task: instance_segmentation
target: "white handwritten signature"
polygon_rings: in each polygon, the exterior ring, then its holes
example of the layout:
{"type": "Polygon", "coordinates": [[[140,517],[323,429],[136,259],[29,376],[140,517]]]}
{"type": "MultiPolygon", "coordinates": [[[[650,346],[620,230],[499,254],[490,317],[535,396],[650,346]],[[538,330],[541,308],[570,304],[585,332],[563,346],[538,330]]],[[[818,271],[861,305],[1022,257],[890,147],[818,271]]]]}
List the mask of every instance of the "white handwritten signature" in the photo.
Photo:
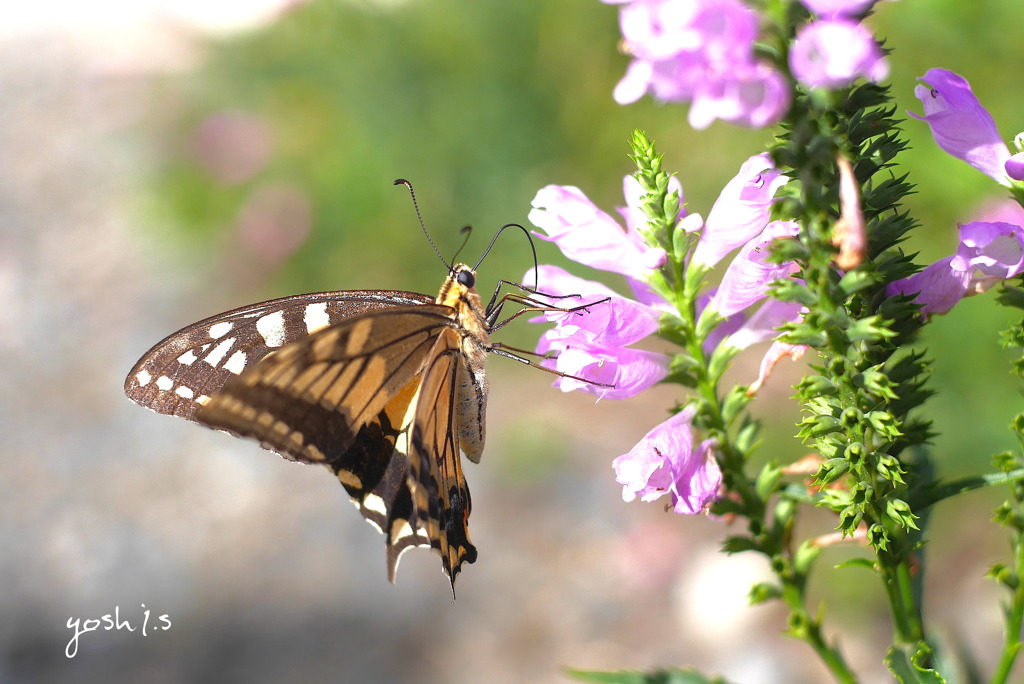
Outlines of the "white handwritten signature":
{"type": "MultiPolygon", "coordinates": [[[[74,617],[70,617],[67,622],[67,627],[74,630],[74,635],[68,643],[65,650],[65,655],[69,658],[74,658],[78,651],[79,637],[83,634],[101,629],[108,630],[122,630],[135,631],[136,627],[127,619],[121,620],[119,606],[115,606],[115,612],[106,614],[99,618],[82,619],[74,617]]],[[[144,611],[141,624],[141,632],[143,636],[148,636],[147,630],[154,632],[171,629],[172,624],[168,614],[161,614],[153,625],[149,625],[150,611],[144,604],[140,604],[144,611]]]]}

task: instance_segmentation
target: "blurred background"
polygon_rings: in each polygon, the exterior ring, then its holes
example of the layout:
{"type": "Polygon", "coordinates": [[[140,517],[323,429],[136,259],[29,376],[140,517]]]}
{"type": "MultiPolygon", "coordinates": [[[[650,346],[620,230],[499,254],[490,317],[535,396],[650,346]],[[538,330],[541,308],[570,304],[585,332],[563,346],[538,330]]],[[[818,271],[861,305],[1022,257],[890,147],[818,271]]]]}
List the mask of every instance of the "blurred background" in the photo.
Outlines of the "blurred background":
{"type": "MultiPolygon", "coordinates": [[[[466,254],[475,259],[497,226],[525,221],[534,192],[548,183],[577,185],[607,211],[619,206],[630,131],[646,129],[682,182],[691,211],[706,214],[722,186],[768,139],[765,133],[716,124],[703,133],[688,128],[685,107],[649,102],[619,108],[610,96],[628,61],[618,53],[617,9],[591,0],[468,3],[449,0],[44,1],[0,6],[0,432],[0,682],[222,682],[562,682],[566,668],[609,669],[691,664],[744,683],[818,682],[826,678],[807,648],[782,636],[785,615],[772,606],[746,607],[746,589],[768,573],[760,558],[716,553],[729,528],[723,521],[667,515],[662,504],[623,504],[610,464],[664,418],[677,393],[663,387],[620,403],[550,390],[548,376],[492,358],[488,449],[481,465],[466,467],[475,503],[471,532],[481,557],[461,575],[455,604],[436,556],[420,549],[405,556],[395,587],[386,581],[383,540],[359,517],[326,471],[289,463],[246,442],[139,409],[121,395],[124,375],[151,344],[188,323],[235,306],[303,291],[382,288],[435,292],[444,276],[395,177],[412,179],[427,223],[443,254],[454,253],[463,224],[477,228],[466,254]],[[97,619],[115,612],[135,628],[82,634],[74,659],[66,658],[74,620],[97,619]],[[161,614],[172,627],[153,632],[161,614]]],[[[913,80],[933,66],[966,75],[1008,139],[1024,126],[1019,90],[1021,17],[1015,0],[973,2],[882,2],[872,24],[894,52],[891,74],[899,109],[920,111],[913,80]]],[[[1022,400],[996,336],[1009,319],[988,296],[967,300],[927,330],[934,366],[935,453],[943,476],[984,471],[992,453],[1015,446],[1006,425],[1022,400]]],[[[927,612],[946,645],[971,647],[984,668],[1000,642],[999,592],[982,576],[989,562],[1004,560],[1005,540],[988,522],[1002,492],[981,492],[944,505],[931,516],[927,612]]],[[[996,183],[939,151],[922,122],[904,124],[913,149],[902,159],[919,191],[907,204],[923,225],[908,245],[927,264],[956,248],[956,223],[1001,210],[996,183]]],[[[843,639],[847,658],[872,681],[890,632],[880,587],[865,571],[846,568],[832,585],[812,587],[843,639]]],[[[779,369],[753,406],[766,425],[762,457],[788,463],[806,452],[791,436],[799,415],[789,400],[800,366],[779,369]]],[[[531,264],[527,243],[510,233],[480,267],[480,290],[489,292],[497,278],[518,280],[531,264]]],[[[539,331],[526,323],[502,331],[502,342],[530,347],[539,331]]],[[[761,355],[755,349],[739,361],[735,378],[752,381],[761,355]]],[[[811,515],[805,532],[826,533],[833,521],[811,515]]],[[[555,248],[538,242],[542,262],[562,263],[555,248]]],[[[838,549],[823,558],[823,569],[851,553],[838,549]]]]}

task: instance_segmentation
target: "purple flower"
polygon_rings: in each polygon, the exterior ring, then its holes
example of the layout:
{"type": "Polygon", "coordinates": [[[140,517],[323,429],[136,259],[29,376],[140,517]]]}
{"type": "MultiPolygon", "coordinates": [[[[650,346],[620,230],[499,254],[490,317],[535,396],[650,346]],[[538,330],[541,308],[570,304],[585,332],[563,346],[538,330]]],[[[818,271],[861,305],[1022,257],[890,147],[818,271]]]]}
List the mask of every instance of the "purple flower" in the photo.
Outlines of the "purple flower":
{"type": "Polygon", "coordinates": [[[639,497],[644,501],[652,501],[667,493],[671,493],[673,509],[678,513],[693,514],[703,511],[717,496],[722,479],[721,472],[713,454],[713,440],[706,440],[695,447],[692,422],[697,408],[690,404],[674,416],[654,428],[629,452],[613,461],[617,481],[623,485],[623,500],[629,502],[639,497]]]}
{"type": "Polygon", "coordinates": [[[693,255],[693,263],[710,267],[718,263],[724,256],[760,233],[768,222],[772,202],[778,189],[789,180],[774,168],[770,156],[765,152],[751,157],[745,161],[738,173],[723,189],[707,217],[702,235],[693,255]]]}
{"type": "Polygon", "coordinates": [[[772,243],[777,239],[796,236],[799,232],[799,224],[792,221],[773,221],[767,225],[760,235],[750,241],[742,248],[724,274],[718,289],[705,311],[713,312],[725,318],[748,307],[764,298],[771,284],[777,280],[784,278],[794,271],[796,265],[790,262],[780,264],[769,261],[772,243]]]}
{"type": "Polygon", "coordinates": [[[915,88],[915,94],[923,104],[924,116],[908,112],[912,116],[928,123],[936,142],[944,151],[968,163],[1003,185],[1008,186],[1006,163],[1010,158],[1009,150],[1000,135],[992,117],[974,95],[967,80],[953,72],[943,69],[930,69],[920,80],[926,83],[915,88]]]}
{"type": "Polygon", "coordinates": [[[1019,181],[1024,180],[1024,151],[1013,155],[1006,161],[1004,166],[1006,173],[1011,179],[1019,181]]]}
{"type": "Polygon", "coordinates": [[[634,102],[649,92],[662,101],[691,102],[690,123],[696,128],[704,128],[717,118],[748,126],[763,126],[775,123],[788,110],[791,94],[783,77],[766,64],[755,59],[753,47],[757,34],[758,19],[755,13],[738,0],[635,0],[624,4],[620,12],[620,26],[627,49],[634,59],[612,95],[620,105],[634,102]]]}
{"type": "MultiPolygon", "coordinates": [[[[608,346],[625,346],[636,342],[656,332],[659,328],[660,311],[619,295],[603,284],[579,278],[556,266],[542,265],[538,267],[538,282],[542,283],[544,293],[563,295],[569,294],[577,296],[567,300],[562,300],[562,307],[570,307],[590,301],[608,300],[582,311],[568,313],[560,312],[545,312],[542,317],[546,321],[555,323],[567,335],[586,334],[588,342],[608,346]]],[[[533,277],[532,269],[525,276],[528,282],[533,277]]]]}
{"type": "MultiPolygon", "coordinates": [[[[568,377],[559,377],[553,384],[564,391],[580,390],[603,398],[620,399],[635,395],[660,381],[668,374],[669,357],[659,353],[634,349],[627,346],[644,338],[658,330],[660,314],[656,309],[620,296],[602,284],[578,278],[557,267],[545,265],[539,267],[539,279],[546,294],[579,296],[567,300],[558,300],[560,306],[572,307],[574,303],[609,299],[582,310],[570,313],[548,312],[535,320],[553,321],[557,325],[543,334],[537,346],[537,353],[558,355],[541,362],[544,366],[591,382],[568,377]],[[614,387],[603,387],[591,383],[600,383],[614,387]]],[[[527,273],[527,281],[533,273],[527,273]]]]}
{"type": "Polygon", "coordinates": [[[973,222],[960,227],[961,241],[955,254],[932,264],[919,273],[890,284],[887,289],[889,296],[900,294],[917,294],[915,301],[922,306],[922,315],[944,314],[964,297],[985,292],[995,283],[1021,274],[1024,270],[1024,227],[1002,222],[973,222]]]}
{"type": "Polygon", "coordinates": [[[529,221],[547,233],[547,237],[537,234],[542,239],[555,242],[567,257],[585,265],[643,280],[666,260],[666,254],[662,249],[648,247],[634,225],[625,230],[609,215],[599,209],[577,187],[549,185],[539,190],[532,203],[534,208],[529,215],[529,221]]]}
{"type": "Polygon", "coordinates": [[[840,19],[825,19],[808,24],[799,31],[790,52],[789,61],[793,73],[799,81],[813,88],[836,89],[846,87],[861,77],[877,82],[886,78],[888,74],[888,65],[883,53],[869,31],[862,25],[852,21],[840,19]]]}

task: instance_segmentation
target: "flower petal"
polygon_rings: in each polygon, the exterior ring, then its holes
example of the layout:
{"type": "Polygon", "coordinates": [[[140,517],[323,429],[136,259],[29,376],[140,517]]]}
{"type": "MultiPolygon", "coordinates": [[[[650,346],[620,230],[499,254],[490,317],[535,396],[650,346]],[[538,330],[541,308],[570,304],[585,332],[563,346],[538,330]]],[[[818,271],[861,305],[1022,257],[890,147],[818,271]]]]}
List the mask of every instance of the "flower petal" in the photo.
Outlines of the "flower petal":
{"type": "Polygon", "coordinates": [[[801,28],[790,52],[789,61],[792,71],[799,81],[810,87],[833,89],[844,88],[862,77],[874,82],[884,80],[888,75],[888,64],[882,51],[868,29],[861,24],[843,19],[826,19],[810,23],[801,28]]]}
{"type": "Polygon", "coordinates": [[[564,339],[545,334],[538,348],[538,352],[557,351],[557,358],[543,364],[560,372],[586,379],[592,382],[586,382],[567,377],[559,377],[553,384],[564,392],[576,390],[609,399],[624,399],[640,393],[663,379],[668,373],[669,357],[659,353],[623,347],[613,348],[601,348],[584,343],[566,347],[564,339]],[[603,387],[591,383],[602,383],[613,387],[603,387]]]}
{"type": "Polygon", "coordinates": [[[755,238],[749,241],[737,255],[724,274],[718,289],[706,310],[713,312],[724,318],[744,309],[763,298],[773,282],[785,277],[794,270],[794,263],[784,263],[780,264],[770,262],[771,244],[777,239],[794,236],[799,233],[799,224],[793,221],[773,221],[755,238]]]}
{"type": "MultiPolygon", "coordinates": [[[[630,345],[658,331],[661,311],[621,296],[600,283],[579,278],[556,266],[542,265],[539,269],[538,282],[543,283],[544,293],[558,295],[578,295],[568,304],[563,300],[557,300],[556,305],[563,307],[589,302],[595,303],[586,309],[569,313],[559,312],[545,312],[542,318],[557,324],[564,336],[580,334],[582,340],[592,345],[612,347],[630,345]]],[[[532,269],[526,273],[526,283],[532,279],[532,269]]]]}
{"type": "Polygon", "coordinates": [[[539,190],[532,203],[534,208],[529,215],[529,220],[536,226],[547,233],[547,237],[537,235],[542,239],[555,242],[568,258],[588,266],[642,279],[664,262],[667,254],[661,249],[647,247],[631,239],[611,216],[597,208],[579,189],[574,187],[549,185],[539,190]]]}
{"type": "Polygon", "coordinates": [[[1003,185],[1009,186],[1005,165],[1010,157],[1009,151],[999,132],[991,115],[981,104],[973,93],[967,80],[955,73],[944,69],[931,69],[921,78],[928,86],[920,85],[915,88],[915,94],[923,104],[925,115],[921,116],[909,111],[910,116],[928,122],[937,144],[945,151],[955,157],[965,161],[1003,185]]]}
{"type": "Polygon", "coordinates": [[[752,345],[779,336],[778,328],[786,323],[799,321],[806,309],[798,302],[786,302],[768,298],[758,309],[740,328],[726,339],[724,344],[733,348],[742,350],[752,345]]]}
{"type": "Polygon", "coordinates": [[[775,169],[768,154],[763,153],[751,157],[745,161],[738,173],[723,189],[711,210],[705,222],[704,230],[693,256],[694,263],[709,266],[715,265],[727,254],[760,233],[768,222],[772,202],[776,191],[789,180],[775,169]]]}
{"type": "Polygon", "coordinates": [[[929,315],[946,313],[966,295],[971,274],[949,267],[953,257],[948,257],[930,265],[919,273],[889,284],[887,291],[890,297],[899,294],[917,294],[915,301],[922,306],[922,314],[929,315]]]}
{"type": "Polygon", "coordinates": [[[639,496],[643,501],[652,501],[667,493],[671,493],[674,510],[679,513],[693,514],[701,512],[716,498],[721,482],[721,473],[712,451],[713,441],[708,439],[694,448],[692,423],[696,410],[694,404],[689,406],[654,428],[631,450],[613,461],[617,481],[623,485],[623,499],[630,502],[639,496]]]}

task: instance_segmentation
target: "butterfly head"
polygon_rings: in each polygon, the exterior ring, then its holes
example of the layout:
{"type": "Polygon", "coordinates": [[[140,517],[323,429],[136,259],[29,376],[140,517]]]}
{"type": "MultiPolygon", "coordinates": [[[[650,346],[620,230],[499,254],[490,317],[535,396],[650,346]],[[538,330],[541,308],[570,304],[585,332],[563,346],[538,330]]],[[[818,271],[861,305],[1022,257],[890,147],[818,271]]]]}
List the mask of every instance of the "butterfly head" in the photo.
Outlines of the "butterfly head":
{"type": "Polygon", "coordinates": [[[436,302],[459,310],[467,306],[474,308],[479,308],[479,297],[475,289],[476,281],[476,273],[471,267],[465,264],[459,263],[452,268],[450,274],[442,286],[436,302]],[[475,302],[477,306],[473,307],[475,302]]]}

